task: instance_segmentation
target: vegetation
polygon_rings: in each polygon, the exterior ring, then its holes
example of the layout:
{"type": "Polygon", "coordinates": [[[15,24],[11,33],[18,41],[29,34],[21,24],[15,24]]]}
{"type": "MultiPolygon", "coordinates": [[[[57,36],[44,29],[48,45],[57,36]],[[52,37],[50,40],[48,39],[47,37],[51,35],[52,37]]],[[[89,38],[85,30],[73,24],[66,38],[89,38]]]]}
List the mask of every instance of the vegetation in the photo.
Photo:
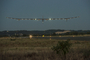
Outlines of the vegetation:
{"type": "MultiPolygon", "coordinates": [[[[61,58],[61,57],[52,50],[51,47],[56,46],[57,46],[58,41],[60,42],[64,41],[62,42],[66,42],[66,40],[62,40],[56,39],[58,40],[54,39],[50,40],[51,39],[37,39],[31,38],[33,39],[25,38],[17,38],[14,40],[10,40],[10,38],[6,37],[8,38],[0,38],[0,60],[63,60],[62,58],[64,58],[64,57],[61,58]]],[[[69,50],[68,51],[70,52],[66,53],[66,60],[90,60],[90,41],[80,41],[70,40],[69,43],[73,43],[72,44],[69,50]]]]}
{"type": "Polygon", "coordinates": [[[75,31],[71,32],[68,32],[64,34],[66,35],[82,35],[87,34],[87,33],[75,31]]]}
{"type": "Polygon", "coordinates": [[[68,41],[59,41],[57,45],[52,47],[52,51],[53,49],[57,54],[61,55],[65,55],[64,56],[66,60],[66,55],[69,51],[71,45],[72,44],[68,42],[71,40],[66,40],[68,41]]]}
{"type": "Polygon", "coordinates": [[[59,34],[54,33],[57,32],[62,32],[66,30],[59,30],[61,29],[56,30],[54,29],[50,29],[52,30],[48,30],[40,31],[39,30],[33,31],[35,30],[31,31],[24,30],[10,31],[0,31],[0,37],[6,37],[10,36],[17,37],[23,36],[24,37],[29,35],[38,36],[43,36],[41,35],[50,36],[51,34],[51,36],[64,35],[85,35],[86,34],[90,35],[90,30],[76,30],[78,31],[74,30],[69,30],[70,32],[59,34]]]}

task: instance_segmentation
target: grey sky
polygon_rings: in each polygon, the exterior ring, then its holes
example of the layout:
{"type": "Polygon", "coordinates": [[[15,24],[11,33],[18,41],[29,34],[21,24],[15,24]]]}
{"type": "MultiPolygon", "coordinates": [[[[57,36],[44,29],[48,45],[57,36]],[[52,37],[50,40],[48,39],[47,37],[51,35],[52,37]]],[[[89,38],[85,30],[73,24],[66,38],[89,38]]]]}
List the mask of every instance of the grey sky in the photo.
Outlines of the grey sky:
{"type": "Polygon", "coordinates": [[[0,10],[0,31],[7,30],[41,30],[54,29],[58,29],[73,30],[90,30],[90,0],[1,0],[0,5],[1,9],[0,10]],[[64,18],[71,17],[80,16],[80,18],[71,19],[66,22],[65,20],[61,20],[49,21],[44,21],[44,23],[41,22],[43,21],[29,21],[31,20],[27,21],[28,20],[22,21],[23,20],[19,21],[11,19],[7,19],[6,17],[22,18],[42,18],[42,16],[46,18],[51,18],[49,17],[53,18],[57,17],[60,18],[64,18]]]}

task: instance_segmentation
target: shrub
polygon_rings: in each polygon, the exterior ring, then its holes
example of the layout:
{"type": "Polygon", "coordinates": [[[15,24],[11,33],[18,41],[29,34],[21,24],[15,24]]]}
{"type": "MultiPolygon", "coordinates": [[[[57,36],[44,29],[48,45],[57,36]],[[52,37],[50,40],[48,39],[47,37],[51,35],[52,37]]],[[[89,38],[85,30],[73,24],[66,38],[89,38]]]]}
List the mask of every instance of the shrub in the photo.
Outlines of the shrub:
{"type": "Polygon", "coordinates": [[[89,58],[90,56],[90,50],[86,50],[86,52],[85,50],[83,54],[84,58],[89,58]]]}
{"type": "Polygon", "coordinates": [[[66,53],[70,51],[69,50],[71,45],[72,44],[68,42],[71,40],[67,39],[67,41],[59,41],[57,45],[52,47],[51,49],[57,53],[58,54],[60,54],[66,56],[66,53]]]}

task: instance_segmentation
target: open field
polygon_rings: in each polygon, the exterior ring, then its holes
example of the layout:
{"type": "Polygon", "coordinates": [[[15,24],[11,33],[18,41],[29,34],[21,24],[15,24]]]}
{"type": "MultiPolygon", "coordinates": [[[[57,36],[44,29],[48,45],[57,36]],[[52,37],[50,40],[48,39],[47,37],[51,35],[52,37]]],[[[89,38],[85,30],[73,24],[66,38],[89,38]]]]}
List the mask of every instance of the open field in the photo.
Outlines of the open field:
{"type": "MultiPolygon", "coordinates": [[[[1,55],[0,60],[63,60],[61,57],[54,52],[52,51],[51,47],[56,45],[58,41],[64,41],[66,40],[55,39],[49,40],[51,39],[40,39],[32,38],[34,39],[24,38],[20,38],[12,39],[12,40],[9,38],[0,38],[0,57],[1,55]]],[[[66,60],[90,60],[90,43],[89,39],[88,41],[70,40],[70,43],[72,43],[72,45],[70,49],[69,53],[67,53],[66,58],[66,60]]]]}

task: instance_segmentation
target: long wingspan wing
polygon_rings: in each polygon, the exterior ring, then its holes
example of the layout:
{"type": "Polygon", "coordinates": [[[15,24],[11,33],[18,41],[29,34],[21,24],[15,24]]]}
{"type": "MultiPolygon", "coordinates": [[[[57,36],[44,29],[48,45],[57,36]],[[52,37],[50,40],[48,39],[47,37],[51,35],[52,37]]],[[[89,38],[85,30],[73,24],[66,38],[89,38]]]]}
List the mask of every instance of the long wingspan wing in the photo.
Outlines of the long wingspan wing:
{"type": "Polygon", "coordinates": [[[75,17],[65,18],[18,18],[6,17],[6,18],[19,20],[67,20],[75,18],[79,18],[79,16],[75,17]]]}
{"type": "MultiPolygon", "coordinates": [[[[5,18],[11,19],[22,20],[37,20],[37,18],[17,18],[7,17],[5,18]]],[[[38,20],[40,20],[39,18],[38,20]]]]}
{"type": "Polygon", "coordinates": [[[78,17],[74,17],[66,18],[50,18],[47,20],[67,20],[75,18],[79,18],[81,16],[76,16],[78,17]]]}

